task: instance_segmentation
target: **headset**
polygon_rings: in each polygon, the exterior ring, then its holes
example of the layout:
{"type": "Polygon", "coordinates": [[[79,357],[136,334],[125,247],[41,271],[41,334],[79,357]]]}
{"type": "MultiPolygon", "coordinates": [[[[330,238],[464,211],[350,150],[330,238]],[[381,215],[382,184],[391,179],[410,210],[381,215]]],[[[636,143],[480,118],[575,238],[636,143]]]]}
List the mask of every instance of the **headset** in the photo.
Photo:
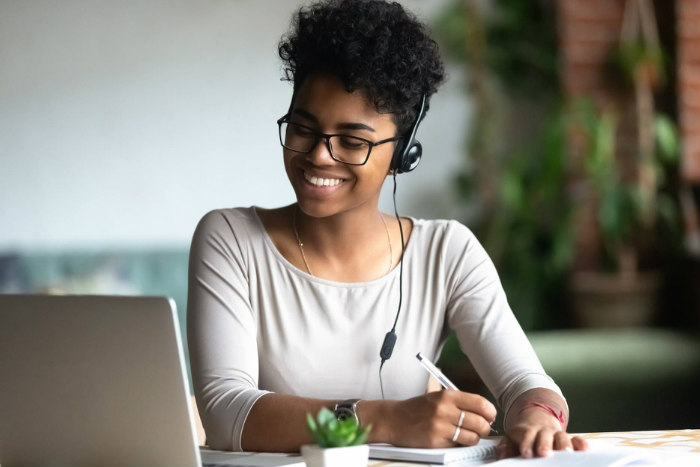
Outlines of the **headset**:
{"type": "Polygon", "coordinates": [[[384,400],[384,392],[381,371],[385,362],[391,357],[397,339],[396,326],[400,315],[402,300],[402,291],[403,261],[405,246],[402,224],[398,212],[396,202],[396,175],[400,173],[405,173],[414,170],[418,165],[422,156],[422,146],[420,142],[415,139],[416,132],[425,112],[426,96],[424,93],[421,99],[419,112],[407,135],[409,136],[398,143],[393,153],[390,169],[393,175],[393,197],[394,211],[399,227],[401,239],[401,250],[399,284],[399,300],[398,307],[393,325],[390,331],[386,334],[379,353],[381,360],[379,371],[379,378],[382,397],[384,400]]]}
{"type": "Polygon", "coordinates": [[[405,173],[414,170],[418,165],[422,156],[422,146],[420,142],[414,139],[420,122],[424,115],[427,96],[423,94],[421,99],[420,108],[417,116],[408,133],[408,137],[399,141],[395,148],[392,158],[390,170],[396,173],[405,173]]]}

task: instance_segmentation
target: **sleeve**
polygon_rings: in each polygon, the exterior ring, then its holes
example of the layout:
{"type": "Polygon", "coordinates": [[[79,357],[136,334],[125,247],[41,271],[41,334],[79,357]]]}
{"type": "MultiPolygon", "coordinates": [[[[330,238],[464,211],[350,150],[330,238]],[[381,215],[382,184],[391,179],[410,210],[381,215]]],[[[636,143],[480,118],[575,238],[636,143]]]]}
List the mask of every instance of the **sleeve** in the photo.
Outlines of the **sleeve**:
{"type": "Polygon", "coordinates": [[[190,252],[188,286],[187,323],[188,344],[195,396],[207,438],[207,443],[212,449],[240,451],[242,430],[249,412],[257,399],[268,392],[258,389],[258,358],[256,337],[257,331],[256,319],[250,304],[246,260],[238,237],[231,224],[232,220],[224,211],[211,211],[200,221],[194,234],[190,252]]]}
{"type": "Polygon", "coordinates": [[[508,416],[508,412],[516,398],[526,391],[535,388],[547,388],[563,396],[560,389],[545,372],[528,340],[509,306],[495,267],[485,250],[470,230],[457,222],[450,222],[447,230],[446,249],[444,259],[448,269],[449,285],[447,305],[448,325],[455,331],[462,350],[469,358],[478,373],[505,413],[504,421],[508,416]]]}

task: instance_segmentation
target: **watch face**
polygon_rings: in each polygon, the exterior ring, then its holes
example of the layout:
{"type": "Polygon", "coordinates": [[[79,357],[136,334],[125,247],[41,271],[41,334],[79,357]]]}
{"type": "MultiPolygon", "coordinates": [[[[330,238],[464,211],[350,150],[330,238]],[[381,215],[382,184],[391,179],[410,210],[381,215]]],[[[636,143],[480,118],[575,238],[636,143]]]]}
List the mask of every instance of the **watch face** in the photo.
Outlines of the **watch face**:
{"type": "Polygon", "coordinates": [[[342,421],[343,421],[349,418],[354,418],[355,416],[353,411],[352,408],[343,406],[342,407],[338,407],[335,413],[337,420],[342,421]]]}

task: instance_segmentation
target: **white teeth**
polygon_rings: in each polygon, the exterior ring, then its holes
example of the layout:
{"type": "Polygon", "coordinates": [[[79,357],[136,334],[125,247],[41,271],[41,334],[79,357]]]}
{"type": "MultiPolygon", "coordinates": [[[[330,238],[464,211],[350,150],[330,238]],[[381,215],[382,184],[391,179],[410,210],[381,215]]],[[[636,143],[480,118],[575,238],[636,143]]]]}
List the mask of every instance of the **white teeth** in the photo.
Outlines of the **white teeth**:
{"type": "Polygon", "coordinates": [[[304,176],[307,181],[312,184],[318,186],[335,186],[339,184],[343,179],[326,179],[308,175],[305,171],[304,176]]]}

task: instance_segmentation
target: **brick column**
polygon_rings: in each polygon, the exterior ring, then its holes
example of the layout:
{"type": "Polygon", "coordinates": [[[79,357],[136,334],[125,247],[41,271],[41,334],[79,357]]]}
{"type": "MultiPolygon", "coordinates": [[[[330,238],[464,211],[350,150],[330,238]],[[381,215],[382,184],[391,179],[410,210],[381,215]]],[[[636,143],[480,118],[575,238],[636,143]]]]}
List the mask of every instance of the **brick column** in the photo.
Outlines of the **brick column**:
{"type": "MultiPolygon", "coordinates": [[[[624,10],[624,0],[557,0],[558,31],[561,50],[561,63],[562,89],[568,98],[584,97],[591,98],[599,105],[607,105],[614,103],[619,108],[620,99],[619,92],[608,78],[606,68],[611,53],[618,42],[624,10]]],[[[589,187],[581,180],[582,164],[581,157],[574,141],[570,141],[569,158],[574,171],[579,173],[579,180],[573,180],[571,184],[572,193],[579,207],[578,217],[576,221],[575,270],[596,269],[600,249],[596,202],[589,187]]]]}
{"type": "Polygon", "coordinates": [[[562,86],[568,97],[576,97],[585,96],[593,98],[598,102],[604,102],[614,97],[614,90],[606,78],[605,65],[612,50],[619,40],[624,4],[624,0],[561,0],[557,2],[559,35],[562,52],[562,86]]]}
{"type": "Polygon", "coordinates": [[[676,0],[678,79],[678,101],[683,148],[681,169],[683,178],[687,181],[694,184],[700,184],[700,0],[676,0]]]}

